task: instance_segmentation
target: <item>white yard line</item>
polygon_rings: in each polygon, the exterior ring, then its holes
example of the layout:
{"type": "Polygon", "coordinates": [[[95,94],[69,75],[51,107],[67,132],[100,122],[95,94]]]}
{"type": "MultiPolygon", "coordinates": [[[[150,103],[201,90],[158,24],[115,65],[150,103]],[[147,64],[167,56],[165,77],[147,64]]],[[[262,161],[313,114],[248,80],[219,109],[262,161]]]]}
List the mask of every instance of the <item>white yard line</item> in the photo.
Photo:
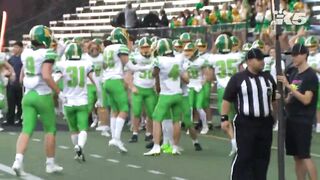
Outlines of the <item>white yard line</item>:
{"type": "Polygon", "coordinates": [[[187,179],[180,177],[173,177],[170,179],[177,180],[187,180],[187,179]]]}
{"type": "Polygon", "coordinates": [[[159,175],[165,175],[165,173],[161,172],[162,171],[152,170],[148,170],[149,173],[159,175]]]}
{"type": "Polygon", "coordinates": [[[101,155],[95,154],[90,154],[89,156],[94,158],[101,159],[103,157],[101,155]]]}
{"type": "MultiPolygon", "coordinates": [[[[12,175],[15,176],[16,176],[16,175],[12,169],[11,168],[11,167],[5,165],[0,163],[0,170],[7,173],[12,175]]],[[[20,177],[20,179],[29,180],[43,180],[43,179],[37,176],[27,173],[26,174],[26,175],[20,177]]]]}
{"type": "Polygon", "coordinates": [[[59,146],[58,147],[58,148],[66,150],[71,148],[67,146],[63,146],[61,145],[59,146]]]}
{"type": "Polygon", "coordinates": [[[114,159],[107,159],[107,161],[114,163],[119,163],[121,161],[114,159]]]}
{"type": "Polygon", "coordinates": [[[32,141],[37,142],[41,142],[41,139],[33,138],[32,141]]]}
{"type": "Polygon", "coordinates": [[[137,165],[132,164],[128,164],[125,166],[130,167],[136,169],[140,169],[142,167],[137,165]]]}

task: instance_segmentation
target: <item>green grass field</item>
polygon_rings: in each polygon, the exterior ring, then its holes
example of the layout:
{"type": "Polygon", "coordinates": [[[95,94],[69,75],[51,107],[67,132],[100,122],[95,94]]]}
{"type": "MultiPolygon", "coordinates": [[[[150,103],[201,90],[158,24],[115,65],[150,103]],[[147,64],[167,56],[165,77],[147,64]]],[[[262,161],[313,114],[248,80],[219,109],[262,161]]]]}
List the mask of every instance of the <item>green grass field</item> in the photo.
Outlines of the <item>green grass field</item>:
{"type": "MultiPolygon", "coordinates": [[[[56,162],[64,167],[63,173],[59,174],[45,174],[45,158],[43,144],[43,132],[37,132],[34,133],[24,160],[25,171],[34,176],[28,176],[20,178],[16,178],[10,168],[15,157],[15,144],[19,133],[0,132],[0,180],[9,179],[35,179],[35,176],[42,179],[55,180],[98,180],[102,179],[119,180],[125,180],[129,179],[136,180],[142,179],[163,180],[169,179],[186,180],[228,180],[232,158],[228,156],[230,149],[230,144],[223,132],[217,129],[210,131],[209,135],[200,136],[199,140],[203,147],[203,151],[199,152],[194,151],[190,138],[183,133],[181,140],[181,145],[184,149],[182,156],[175,156],[163,154],[155,157],[144,157],[142,154],[147,151],[145,147],[144,137],[141,132],[139,138],[139,142],[135,144],[126,143],[132,134],[126,129],[123,134],[122,138],[129,152],[126,154],[119,154],[116,149],[111,147],[107,147],[108,139],[93,131],[89,132],[87,144],[85,148],[86,162],[80,163],[73,159],[74,155],[73,148],[68,132],[64,131],[58,131],[57,136],[57,147],[56,162]]],[[[276,133],[275,133],[271,160],[268,173],[268,179],[273,180],[277,179],[277,162],[276,139],[276,133]]],[[[318,167],[320,167],[320,135],[314,133],[312,147],[313,159],[318,167]]],[[[291,180],[295,179],[293,159],[290,157],[286,157],[286,179],[291,180]]]]}

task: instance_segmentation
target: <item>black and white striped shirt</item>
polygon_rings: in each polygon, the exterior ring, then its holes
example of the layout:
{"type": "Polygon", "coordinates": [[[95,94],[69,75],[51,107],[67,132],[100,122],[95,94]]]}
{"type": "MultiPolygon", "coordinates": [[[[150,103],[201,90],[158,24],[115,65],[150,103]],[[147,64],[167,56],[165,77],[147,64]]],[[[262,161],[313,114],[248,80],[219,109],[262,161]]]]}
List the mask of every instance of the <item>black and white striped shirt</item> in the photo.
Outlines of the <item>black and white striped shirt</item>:
{"type": "Polygon", "coordinates": [[[259,118],[267,117],[272,115],[272,101],[275,97],[276,84],[270,73],[266,72],[262,72],[256,75],[251,73],[247,70],[238,73],[231,77],[230,81],[229,81],[225,91],[223,99],[229,102],[233,102],[236,108],[237,113],[240,115],[259,118]]]}

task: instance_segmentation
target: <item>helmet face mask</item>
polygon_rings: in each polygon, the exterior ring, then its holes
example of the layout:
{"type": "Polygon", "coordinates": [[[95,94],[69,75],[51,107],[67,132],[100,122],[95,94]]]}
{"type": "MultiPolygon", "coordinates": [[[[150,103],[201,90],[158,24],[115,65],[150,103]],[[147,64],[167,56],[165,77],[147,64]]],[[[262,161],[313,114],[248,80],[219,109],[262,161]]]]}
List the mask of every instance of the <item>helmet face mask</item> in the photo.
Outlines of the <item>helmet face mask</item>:
{"type": "Polygon", "coordinates": [[[185,47],[184,48],[184,56],[190,60],[191,60],[194,55],[196,51],[195,45],[192,43],[187,43],[185,47]]]}
{"type": "Polygon", "coordinates": [[[143,46],[139,48],[140,50],[140,54],[145,57],[148,58],[151,56],[151,47],[149,46],[143,46]]]}
{"type": "Polygon", "coordinates": [[[207,43],[202,39],[197,39],[195,43],[197,50],[201,53],[203,53],[207,51],[207,43]]]}
{"type": "Polygon", "coordinates": [[[140,52],[141,55],[148,58],[150,57],[152,52],[151,53],[151,48],[152,42],[149,38],[145,37],[143,37],[143,38],[139,40],[138,44],[140,52]]]}

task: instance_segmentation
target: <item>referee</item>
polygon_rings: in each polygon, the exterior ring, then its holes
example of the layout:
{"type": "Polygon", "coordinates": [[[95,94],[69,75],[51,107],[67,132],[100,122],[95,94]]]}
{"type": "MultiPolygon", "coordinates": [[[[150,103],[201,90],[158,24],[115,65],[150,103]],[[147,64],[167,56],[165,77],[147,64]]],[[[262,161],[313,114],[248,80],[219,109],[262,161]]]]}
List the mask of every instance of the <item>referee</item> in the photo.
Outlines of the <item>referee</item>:
{"type": "Polygon", "coordinates": [[[229,121],[228,114],[231,108],[231,104],[234,104],[237,113],[234,119],[234,132],[237,145],[237,152],[232,164],[231,171],[231,180],[266,180],[267,171],[270,158],[272,139],[272,129],[273,125],[272,108],[272,100],[275,100],[275,96],[276,84],[269,72],[263,72],[264,66],[264,54],[258,48],[254,48],[247,52],[246,59],[247,69],[232,76],[225,90],[222,106],[221,114],[221,126],[224,130],[231,128],[229,121]]]}

